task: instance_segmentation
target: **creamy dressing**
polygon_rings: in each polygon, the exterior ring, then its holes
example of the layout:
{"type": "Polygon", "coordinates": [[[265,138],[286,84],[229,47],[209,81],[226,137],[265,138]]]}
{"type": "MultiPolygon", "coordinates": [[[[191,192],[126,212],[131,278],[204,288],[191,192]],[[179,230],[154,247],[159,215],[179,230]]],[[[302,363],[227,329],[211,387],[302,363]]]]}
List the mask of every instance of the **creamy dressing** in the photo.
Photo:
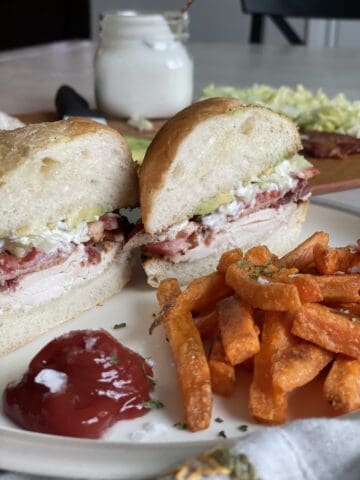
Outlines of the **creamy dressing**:
{"type": "MultiPolygon", "coordinates": [[[[235,200],[221,205],[211,213],[201,216],[201,223],[204,225],[213,229],[225,225],[228,221],[226,216],[237,216],[245,207],[252,208],[256,205],[256,198],[259,193],[275,191],[276,192],[285,192],[295,188],[303,171],[313,165],[300,155],[296,155],[289,159],[285,159],[280,162],[271,170],[258,177],[255,177],[248,182],[244,182],[234,188],[230,194],[235,200]]],[[[177,232],[189,227],[193,222],[186,221],[176,224],[161,234],[157,235],[157,241],[174,239],[177,232]]],[[[306,199],[311,195],[309,194],[303,199],[306,199]]]]}
{"type": "Polygon", "coordinates": [[[95,62],[95,86],[97,103],[101,110],[112,115],[136,119],[151,118],[165,118],[171,116],[191,103],[193,90],[193,64],[182,41],[187,35],[187,18],[178,12],[150,13],[131,11],[113,11],[104,15],[101,24],[101,44],[97,50],[95,62]]]}
{"type": "Polygon", "coordinates": [[[284,191],[293,189],[296,185],[298,180],[296,176],[306,169],[312,167],[312,164],[303,157],[299,155],[296,155],[290,159],[285,159],[276,165],[273,169],[258,177],[252,178],[251,181],[240,185],[234,189],[233,193],[236,198],[243,201],[245,203],[249,203],[258,193],[266,191],[284,191]]]}
{"type": "Polygon", "coordinates": [[[47,253],[51,253],[60,250],[66,252],[70,252],[72,249],[72,243],[79,244],[86,242],[90,239],[87,222],[83,221],[79,223],[75,226],[71,227],[61,220],[52,228],[45,229],[41,234],[15,237],[15,236],[5,238],[0,240],[0,250],[5,250],[19,257],[26,255],[27,251],[34,247],[38,250],[47,253]]]}

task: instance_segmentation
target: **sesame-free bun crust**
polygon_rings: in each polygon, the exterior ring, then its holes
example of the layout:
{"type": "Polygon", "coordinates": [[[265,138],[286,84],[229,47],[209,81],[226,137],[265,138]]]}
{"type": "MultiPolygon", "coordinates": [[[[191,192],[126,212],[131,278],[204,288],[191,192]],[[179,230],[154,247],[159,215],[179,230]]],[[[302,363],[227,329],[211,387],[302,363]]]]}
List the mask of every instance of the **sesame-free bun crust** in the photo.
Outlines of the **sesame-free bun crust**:
{"type": "Polygon", "coordinates": [[[40,233],[45,227],[62,220],[75,221],[88,214],[91,209],[110,211],[118,208],[136,206],[138,202],[138,191],[136,174],[129,149],[125,141],[119,133],[111,128],[90,120],[81,118],[72,118],[67,120],[29,125],[10,131],[0,131],[0,235],[40,233]]]}
{"type": "Polygon", "coordinates": [[[163,126],[157,134],[148,149],[141,167],[139,176],[140,188],[140,202],[145,230],[150,233],[159,232],[192,216],[201,202],[208,200],[221,192],[227,193],[240,183],[260,174],[276,164],[281,159],[292,157],[301,147],[300,137],[296,125],[287,117],[260,106],[245,106],[235,99],[229,98],[212,98],[194,104],[178,113],[163,126]]]}

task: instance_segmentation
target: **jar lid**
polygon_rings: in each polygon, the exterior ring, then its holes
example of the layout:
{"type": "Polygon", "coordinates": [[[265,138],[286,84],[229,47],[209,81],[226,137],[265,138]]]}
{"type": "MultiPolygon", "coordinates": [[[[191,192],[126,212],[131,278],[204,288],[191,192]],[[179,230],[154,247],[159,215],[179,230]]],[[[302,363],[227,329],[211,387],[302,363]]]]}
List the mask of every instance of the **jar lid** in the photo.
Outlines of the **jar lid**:
{"type": "Polygon", "coordinates": [[[189,37],[188,30],[189,20],[187,12],[183,13],[176,11],[170,11],[158,12],[142,10],[113,10],[101,13],[101,20],[102,34],[106,33],[117,37],[129,39],[137,39],[142,38],[156,40],[185,40],[189,37]]]}

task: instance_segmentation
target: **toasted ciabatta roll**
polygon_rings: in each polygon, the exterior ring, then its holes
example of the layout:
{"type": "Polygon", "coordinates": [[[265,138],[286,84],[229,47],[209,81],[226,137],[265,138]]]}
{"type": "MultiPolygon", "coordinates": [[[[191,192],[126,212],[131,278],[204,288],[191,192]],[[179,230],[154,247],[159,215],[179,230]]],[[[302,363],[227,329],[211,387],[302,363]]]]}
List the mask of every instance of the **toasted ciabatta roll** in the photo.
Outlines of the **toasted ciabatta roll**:
{"type": "Polygon", "coordinates": [[[123,250],[128,228],[126,220],[119,214],[118,209],[138,205],[138,191],[136,174],[127,144],[115,130],[89,120],[74,118],[56,122],[31,125],[11,131],[0,131],[0,355],[9,352],[62,322],[97,304],[120,290],[130,277],[131,269],[131,255],[123,250]]]}
{"type": "Polygon", "coordinates": [[[248,248],[258,243],[270,245],[279,255],[291,248],[296,241],[306,213],[306,201],[309,195],[307,179],[317,173],[311,164],[297,153],[301,147],[300,136],[294,123],[285,116],[259,106],[245,106],[235,99],[227,98],[215,98],[196,103],[176,115],[163,126],[150,145],[140,171],[140,200],[143,226],[130,241],[127,249],[141,244],[145,258],[144,267],[151,285],[156,286],[163,277],[175,276],[184,284],[200,273],[204,274],[211,271],[223,251],[236,247],[248,248]]]}

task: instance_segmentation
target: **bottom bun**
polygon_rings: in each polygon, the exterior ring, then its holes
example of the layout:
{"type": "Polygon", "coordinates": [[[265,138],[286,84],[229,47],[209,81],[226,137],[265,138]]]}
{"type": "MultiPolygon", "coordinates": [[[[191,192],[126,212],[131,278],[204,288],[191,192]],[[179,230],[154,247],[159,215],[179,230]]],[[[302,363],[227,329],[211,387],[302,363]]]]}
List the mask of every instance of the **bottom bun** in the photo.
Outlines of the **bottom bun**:
{"type": "MultiPolygon", "coordinates": [[[[156,258],[147,259],[142,263],[147,276],[149,285],[157,287],[162,280],[166,278],[176,278],[182,286],[201,276],[215,271],[221,254],[229,249],[227,245],[223,250],[220,249],[215,253],[203,258],[189,262],[173,263],[167,260],[156,258]]],[[[289,215],[286,222],[279,225],[275,225],[273,231],[267,232],[265,236],[256,238],[256,245],[264,244],[274,253],[279,256],[282,256],[294,247],[300,235],[302,223],[305,220],[309,201],[299,203],[299,205],[289,209],[289,215]]],[[[245,250],[255,245],[243,245],[240,237],[238,244],[232,246],[232,248],[239,247],[245,250]]]]}
{"type": "Polygon", "coordinates": [[[66,321],[95,306],[120,291],[129,280],[131,276],[133,262],[131,252],[120,251],[110,265],[98,276],[78,285],[59,297],[25,312],[11,312],[0,315],[0,356],[8,353],[31,341],[42,334],[66,321]]]}

